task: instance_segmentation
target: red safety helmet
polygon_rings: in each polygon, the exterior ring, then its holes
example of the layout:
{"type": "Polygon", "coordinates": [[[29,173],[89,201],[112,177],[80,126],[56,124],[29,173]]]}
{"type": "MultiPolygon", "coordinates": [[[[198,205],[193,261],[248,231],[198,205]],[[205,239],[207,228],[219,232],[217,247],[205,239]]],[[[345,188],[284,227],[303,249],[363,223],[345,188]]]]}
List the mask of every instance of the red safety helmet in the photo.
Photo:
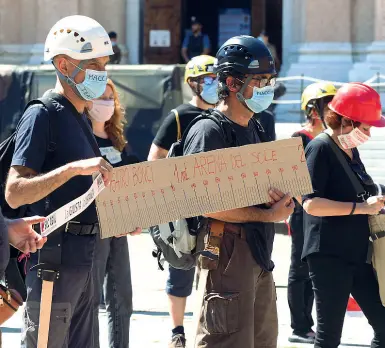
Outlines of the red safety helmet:
{"type": "Polygon", "coordinates": [[[363,123],[377,127],[385,127],[385,118],[382,114],[380,98],[379,94],[374,89],[367,85],[362,83],[352,82],[354,83],[348,83],[339,88],[333,99],[328,105],[331,110],[338,114],[354,121],[363,123]]]}

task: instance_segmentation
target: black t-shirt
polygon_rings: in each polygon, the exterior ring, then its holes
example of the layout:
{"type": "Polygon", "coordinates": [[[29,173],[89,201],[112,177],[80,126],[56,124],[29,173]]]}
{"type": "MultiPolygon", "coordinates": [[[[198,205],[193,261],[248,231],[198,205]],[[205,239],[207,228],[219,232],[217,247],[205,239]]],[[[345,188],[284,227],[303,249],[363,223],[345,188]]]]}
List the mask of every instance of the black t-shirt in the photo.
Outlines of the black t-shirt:
{"type": "MultiPolygon", "coordinates": [[[[175,113],[171,111],[166,117],[159,129],[153,142],[156,145],[164,149],[168,150],[172,147],[170,146],[177,141],[177,131],[178,131],[175,113]]],[[[179,106],[175,109],[178,111],[180,122],[181,128],[181,132],[183,135],[183,132],[194,118],[200,115],[204,111],[199,108],[187,103],[179,106]]]]}
{"type": "Polygon", "coordinates": [[[118,167],[122,166],[136,163],[140,162],[138,158],[134,155],[128,153],[126,149],[121,152],[114,147],[112,141],[109,139],[102,138],[95,136],[98,145],[101,153],[104,158],[114,167],[118,167]]]}
{"type": "MultiPolygon", "coordinates": [[[[92,131],[85,114],[79,114],[75,108],[64,97],[55,94],[54,99],[64,107],[55,115],[49,115],[48,110],[41,104],[34,105],[27,109],[20,122],[17,134],[15,148],[11,165],[29,167],[39,174],[46,173],[72,162],[92,158],[96,156],[87,138],[75,117],[81,117],[91,135],[92,131]],[[50,117],[56,117],[56,148],[53,153],[48,154],[49,133],[50,117]]],[[[92,176],[85,176],[77,175],[49,195],[49,205],[46,211],[45,199],[27,206],[27,216],[39,215],[46,216],[85,193],[92,186],[92,176]]],[[[76,236],[65,232],[62,244],[62,265],[91,265],[94,246],[94,236],[76,236]]],[[[87,209],[74,219],[82,223],[96,223],[98,220],[94,202],[87,209]]]]}
{"type": "MultiPolygon", "coordinates": [[[[184,155],[194,154],[209,151],[231,147],[231,144],[224,137],[222,129],[213,121],[209,119],[203,119],[192,126],[186,138],[183,151],[184,155]]],[[[270,271],[275,267],[271,259],[271,255],[274,238],[274,224],[270,223],[264,223],[256,222],[254,223],[247,223],[243,224],[246,231],[248,244],[257,263],[265,270],[270,271]]],[[[236,141],[238,146],[260,143],[260,138],[254,122],[250,121],[248,126],[244,127],[235,123],[228,119],[236,136],[236,141]]],[[[258,207],[264,208],[263,205],[258,207]]]]}
{"type": "MultiPolygon", "coordinates": [[[[319,253],[336,256],[340,257],[350,262],[359,263],[365,263],[367,255],[369,238],[369,230],[368,215],[337,216],[327,217],[319,217],[310,215],[304,212],[304,247],[302,257],[304,258],[313,253],[319,253]]],[[[316,138],[310,142],[305,151],[308,166],[313,187],[314,193],[304,196],[304,200],[310,198],[319,197],[342,202],[361,202],[352,184],[329,144],[324,142],[318,138],[316,138]]],[[[367,192],[367,198],[371,195],[376,194],[376,189],[370,177],[366,172],[363,164],[360,159],[358,150],[353,149],[353,161],[341,150],[346,159],[367,192]]]]}
{"type": "MultiPolygon", "coordinates": [[[[121,152],[114,147],[112,141],[109,139],[102,138],[95,136],[96,141],[99,147],[101,153],[104,158],[114,167],[118,167],[122,166],[136,163],[140,162],[137,156],[129,154],[126,149],[121,152]]],[[[94,209],[96,214],[96,208],[94,205],[93,208],[94,209]]]]}
{"type": "Polygon", "coordinates": [[[275,124],[274,113],[268,110],[265,110],[260,113],[253,115],[255,116],[252,116],[257,118],[261,124],[269,141],[275,141],[276,139],[275,124]]]}

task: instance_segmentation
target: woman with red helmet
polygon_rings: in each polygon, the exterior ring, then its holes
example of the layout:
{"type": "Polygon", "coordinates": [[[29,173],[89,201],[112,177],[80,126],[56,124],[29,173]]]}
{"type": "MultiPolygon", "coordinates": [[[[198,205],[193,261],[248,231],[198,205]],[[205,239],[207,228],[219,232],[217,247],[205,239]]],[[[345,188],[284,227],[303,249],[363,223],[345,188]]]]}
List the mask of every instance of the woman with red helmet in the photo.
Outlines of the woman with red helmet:
{"type": "Polygon", "coordinates": [[[378,285],[368,253],[369,247],[369,229],[368,216],[378,214],[384,207],[384,196],[378,196],[377,187],[367,173],[356,148],[369,140],[371,127],[385,127],[385,118],[381,114],[380,98],[377,92],[367,85],[359,83],[348,83],[340,88],[329,105],[329,110],[324,117],[329,129],[309,143],[305,152],[314,192],[303,197],[304,219],[304,246],[302,256],[307,261],[315,295],[317,312],[317,331],[314,348],[333,348],[339,346],[346,309],[350,294],[355,298],[374,330],[374,336],[371,347],[376,348],[385,347],[385,307],[381,304],[378,285]],[[348,171],[357,178],[365,190],[359,196],[349,176],[348,171]]]}
{"type": "MultiPolygon", "coordinates": [[[[313,344],[315,339],[315,334],[312,328],[314,324],[312,316],[312,311],[314,300],[314,294],[307,264],[303,262],[301,257],[304,243],[303,218],[303,207],[295,200],[295,208],[290,220],[291,240],[292,244],[291,251],[291,261],[288,279],[288,303],[290,308],[292,333],[288,340],[293,343],[304,343],[313,344]]],[[[303,92],[301,100],[301,109],[305,112],[306,116],[307,122],[302,129],[294,133],[291,137],[301,137],[304,148],[318,135],[326,128],[324,117],[325,110],[328,110],[328,104],[333,98],[337,91],[336,87],[329,82],[319,82],[308,85],[303,92]]]]}

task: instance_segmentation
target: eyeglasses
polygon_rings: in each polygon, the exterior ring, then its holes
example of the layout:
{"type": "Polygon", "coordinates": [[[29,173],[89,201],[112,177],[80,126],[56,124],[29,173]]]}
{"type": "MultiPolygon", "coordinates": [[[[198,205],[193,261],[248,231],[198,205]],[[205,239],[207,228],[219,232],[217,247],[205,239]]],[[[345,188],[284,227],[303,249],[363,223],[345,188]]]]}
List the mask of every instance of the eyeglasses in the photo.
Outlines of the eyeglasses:
{"type": "MultiPolygon", "coordinates": [[[[253,86],[247,85],[251,88],[257,87],[258,88],[262,88],[268,86],[274,87],[276,83],[276,77],[274,76],[275,77],[265,78],[252,78],[251,81],[257,81],[256,86],[253,86]]],[[[240,81],[242,80],[236,79],[242,83],[245,83],[245,81],[240,81]]]]}
{"type": "Polygon", "coordinates": [[[252,80],[257,81],[258,87],[261,88],[268,86],[274,87],[276,83],[276,77],[272,77],[268,78],[252,78],[252,80]]]}

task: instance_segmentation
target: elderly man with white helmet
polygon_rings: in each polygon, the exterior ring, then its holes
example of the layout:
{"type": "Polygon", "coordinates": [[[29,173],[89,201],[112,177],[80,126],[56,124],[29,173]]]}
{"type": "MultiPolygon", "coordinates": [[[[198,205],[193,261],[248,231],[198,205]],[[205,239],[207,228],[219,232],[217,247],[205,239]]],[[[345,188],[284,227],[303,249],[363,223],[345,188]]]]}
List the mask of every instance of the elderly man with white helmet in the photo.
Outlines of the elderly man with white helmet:
{"type": "MultiPolygon", "coordinates": [[[[43,99],[32,104],[24,113],[18,126],[14,153],[6,187],[6,198],[9,205],[14,208],[26,205],[26,216],[38,215],[46,216],[86,192],[92,184],[92,174],[100,171],[107,186],[111,178],[112,166],[101,156],[84,112],[86,101],[98,98],[104,93],[107,81],[106,65],[113,52],[110,39],[104,28],[93,19],[83,16],[69,16],[58,21],[52,28],[47,37],[44,56],[47,61],[52,61],[57,75],[57,82],[55,88],[44,95],[43,99]]],[[[37,347],[40,302],[42,282],[39,278],[42,269],[58,271],[54,286],[48,343],[48,347],[94,348],[92,332],[93,326],[92,304],[93,288],[91,273],[93,254],[98,222],[95,205],[91,203],[89,207],[50,235],[46,244],[39,254],[39,258],[32,256],[29,261],[26,282],[28,293],[25,309],[24,332],[22,336],[22,347],[37,347]]]]}

